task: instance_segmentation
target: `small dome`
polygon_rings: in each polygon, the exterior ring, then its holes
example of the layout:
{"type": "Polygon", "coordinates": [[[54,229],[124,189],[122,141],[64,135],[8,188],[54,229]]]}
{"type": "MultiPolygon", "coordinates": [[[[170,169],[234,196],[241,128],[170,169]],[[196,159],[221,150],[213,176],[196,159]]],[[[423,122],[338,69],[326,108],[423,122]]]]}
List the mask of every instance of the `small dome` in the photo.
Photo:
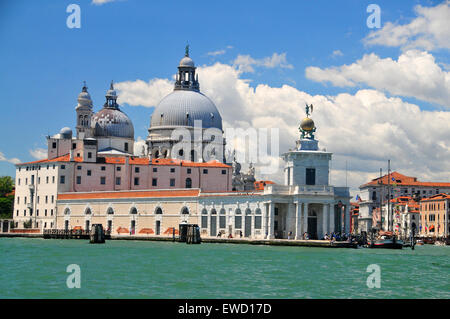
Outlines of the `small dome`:
{"type": "Polygon", "coordinates": [[[193,67],[195,66],[194,61],[188,56],[186,56],[182,58],[180,62],[179,67],[193,67]]]}
{"type": "Polygon", "coordinates": [[[207,97],[200,92],[183,90],[176,90],[171,93],[161,100],[161,101],[155,109],[151,117],[150,128],[173,126],[187,126],[194,127],[194,120],[202,120],[202,128],[217,128],[222,130],[222,118],[215,104],[207,97]]]}
{"type": "Polygon", "coordinates": [[[61,138],[72,138],[72,131],[69,127],[65,127],[60,130],[60,134],[61,138]]]}
{"type": "Polygon", "coordinates": [[[128,116],[119,109],[109,108],[103,108],[93,116],[92,125],[94,129],[94,135],[97,137],[114,137],[129,138],[134,139],[134,128],[132,123],[128,116]]]}
{"type": "Polygon", "coordinates": [[[300,125],[301,129],[308,132],[313,130],[315,126],[314,122],[311,118],[307,117],[303,119],[300,125]]]}

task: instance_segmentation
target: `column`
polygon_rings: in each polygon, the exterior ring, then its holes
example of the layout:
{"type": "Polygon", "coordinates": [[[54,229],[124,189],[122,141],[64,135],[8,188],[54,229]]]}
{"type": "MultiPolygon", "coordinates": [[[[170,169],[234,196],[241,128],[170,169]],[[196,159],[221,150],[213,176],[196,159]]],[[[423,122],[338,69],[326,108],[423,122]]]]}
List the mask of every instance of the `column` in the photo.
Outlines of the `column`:
{"type": "Polygon", "coordinates": [[[344,212],[345,224],[344,222],[345,227],[344,229],[345,233],[349,233],[350,231],[350,206],[348,202],[345,206],[345,214],[344,212]]]}
{"type": "Polygon", "coordinates": [[[308,231],[308,209],[309,203],[305,202],[303,206],[303,221],[302,234],[308,231]]]}
{"type": "Polygon", "coordinates": [[[242,238],[245,238],[245,221],[246,213],[246,209],[241,211],[241,226],[242,238]]]}
{"type": "Polygon", "coordinates": [[[323,223],[322,230],[323,236],[325,236],[325,234],[329,232],[328,229],[328,214],[329,216],[328,207],[329,207],[328,204],[324,204],[323,203],[322,208],[323,223]]]}
{"type": "Polygon", "coordinates": [[[266,238],[268,233],[267,225],[268,213],[268,203],[264,203],[264,206],[262,210],[262,238],[266,238]]]}
{"type": "Polygon", "coordinates": [[[334,225],[335,217],[335,208],[333,204],[331,203],[327,206],[329,206],[328,211],[329,209],[329,220],[330,218],[329,227],[329,231],[330,233],[334,232],[335,228],[335,223],[334,225]]]}
{"type": "Polygon", "coordinates": [[[268,234],[267,239],[273,239],[274,237],[274,212],[275,204],[272,200],[269,204],[269,213],[268,218],[269,216],[268,223],[268,234]]]}
{"type": "Polygon", "coordinates": [[[295,227],[296,225],[295,232],[295,239],[297,240],[302,239],[301,218],[301,210],[302,204],[301,202],[297,202],[295,206],[296,207],[295,216],[296,216],[295,221],[295,227]]]}
{"type": "Polygon", "coordinates": [[[251,238],[253,239],[255,236],[255,214],[256,210],[254,211],[253,212],[251,216],[251,238]]]}

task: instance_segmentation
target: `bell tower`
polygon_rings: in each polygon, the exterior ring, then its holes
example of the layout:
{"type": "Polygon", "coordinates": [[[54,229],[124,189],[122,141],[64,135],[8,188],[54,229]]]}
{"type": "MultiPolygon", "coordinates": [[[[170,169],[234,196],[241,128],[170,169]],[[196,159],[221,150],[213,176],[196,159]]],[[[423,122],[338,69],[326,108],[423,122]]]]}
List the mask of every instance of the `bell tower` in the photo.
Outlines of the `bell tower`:
{"type": "Polygon", "coordinates": [[[82,91],[78,96],[78,104],[75,109],[76,109],[77,120],[76,125],[77,138],[80,139],[89,138],[93,136],[93,131],[91,127],[91,121],[93,113],[93,104],[90,96],[87,90],[86,82],[83,86],[82,91]]]}
{"type": "Polygon", "coordinates": [[[310,113],[312,113],[313,105],[306,104],[306,117],[301,122],[299,129],[301,134],[300,138],[296,143],[296,148],[282,155],[285,162],[285,166],[284,170],[285,176],[285,185],[318,185],[329,186],[329,163],[331,159],[332,153],[319,150],[318,145],[318,140],[316,140],[314,134],[316,131],[315,123],[310,117],[310,113]]]}

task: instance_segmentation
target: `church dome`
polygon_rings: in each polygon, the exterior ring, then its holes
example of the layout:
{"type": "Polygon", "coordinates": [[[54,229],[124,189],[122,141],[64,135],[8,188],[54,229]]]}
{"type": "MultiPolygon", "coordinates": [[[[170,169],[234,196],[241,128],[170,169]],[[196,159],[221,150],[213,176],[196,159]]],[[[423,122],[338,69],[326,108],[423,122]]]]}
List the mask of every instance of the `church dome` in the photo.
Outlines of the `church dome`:
{"type": "Polygon", "coordinates": [[[134,127],[131,121],[128,116],[119,109],[107,108],[103,108],[93,116],[92,125],[94,129],[94,135],[97,137],[114,137],[129,138],[134,139],[134,127]]]}
{"type": "Polygon", "coordinates": [[[180,61],[179,66],[180,67],[193,67],[195,66],[194,61],[188,56],[183,57],[180,61]]]}
{"type": "Polygon", "coordinates": [[[195,120],[202,120],[202,128],[217,128],[222,130],[222,118],[215,104],[207,97],[203,94],[197,91],[185,90],[175,90],[164,98],[161,101],[155,109],[151,118],[150,129],[158,127],[188,126],[193,127],[195,120]]]}
{"type": "Polygon", "coordinates": [[[92,117],[92,127],[94,130],[94,136],[99,137],[117,137],[134,139],[134,128],[132,123],[128,116],[120,110],[119,106],[116,101],[117,99],[117,95],[112,81],[110,87],[106,94],[106,102],[103,108],[92,117]]]}
{"type": "Polygon", "coordinates": [[[311,131],[313,130],[315,126],[314,122],[311,118],[307,117],[301,121],[301,122],[300,126],[302,130],[307,131],[311,131]]]}
{"type": "Polygon", "coordinates": [[[80,107],[88,107],[92,108],[92,100],[90,95],[87,90],[86,84],[83,85],[82,91],[78,96],[77,100],[78,102],[77,108],[80,107]]]}

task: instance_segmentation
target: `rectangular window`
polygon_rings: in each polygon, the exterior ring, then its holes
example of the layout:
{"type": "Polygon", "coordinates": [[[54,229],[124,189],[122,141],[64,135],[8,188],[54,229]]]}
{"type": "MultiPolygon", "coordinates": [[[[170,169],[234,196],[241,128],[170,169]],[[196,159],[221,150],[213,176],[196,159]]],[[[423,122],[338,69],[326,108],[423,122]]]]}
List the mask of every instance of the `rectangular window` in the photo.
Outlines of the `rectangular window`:
{"type": "Polygon", "coordinates": [[[170,179],[170,187],[174,187],[175,185],[175,179],[170,179]]]}
{"type": "Polygon", "coordinates": [[[139,167],[135,167],[135,173],[139,173],[140,169],[139,167]]]}
{"type": "Polygon", "coordinates": [[[54,195],[52,195],[51,199],[51,203],[54,203],[54,195]]]}
{"type": "Polygon", "coordinates": [[[45,216],[47,216],[47,209],[45,209],[45,216]]]}
{"type": "Polygon", "coordinates": [[[83,168],[81,166],[77,166],[77,170],[81,170],[83,168]]]}
{"type": "Polygon", "coordinates": [[[175,173],[175,168],[170,168],[170,172],[173,173],[175,173]]]}
{"type": "Polygon", "coordinates": [[[55,183],[55,176],[52,176],[52,183],[55,183]]]}
{"type": "Polygon", "coordinates": [[[116,169],[117,171],[121,171],[121,167],[119,165],[116,169]]]}
{"type": "Polygon", "coordinates": [[[136,177],[134,179],[134,185],[138,186],[139,184],[139,179],[140,178],[136,177]]]}
{"type": "Polygon", "coordinates": [[[105,185],[106,183],[106,177],[101,177],[100,179],[100,183],[101,185],[105,185]]]}
{"type": "Polygon", "coordinates": [[[128,143],[125,143],[124,146],[125,152],[128,152],[128,143]]]}
{"type": "Polygon", "coordinates": [[[235,216],[235,229],[241,229],[242,227],[242,216],[235,216]]]}
{"type": "Polygon", "coordinates": [[[208,216],[206,215],[202,215],[201,220],[201,228],[202,228],[206,229],[207,227],[207,222],[208,216]]]}
{"type": "Polygon", "coordinates": [[[77,184],[81,184],[81,176],[77,176],[76,181],[77,184]]]}
{"type": "Polygon", "coordinates": [[[53,216],[53,209],[51,209],[51,216],[53,216]]]}
{"type": "Polygon", "coordinates": [[[219,228],[223,229],[226,228],[226,216],[219,216],[219,228]]]}
{"type": "Polygon", "coordinates": [[[48,202],[48,196],[45,196],[45,204],[49,203],[48,202]]]}
{"type": "Polygon", "coordinates": [[[18,180],[18,185],[20,185],[20,177],[18,180]]]}
{"type": "Polygon", "coordinates": [[[65,165],[61,165],[61,169],[65,169],[65,165]]]}
{"type": "Polygon", "coordinates": [[[116,185],[121,185],[121,177],[116,177],[116,185]]]}
{"type": "Polygon", "coordinates": [[[21,203],[20,202],[20,197],[18,195],[17,200],[17,204],[21,203]]]}
{"type": "Polygon", "coordinates": [[[157,168],[155,166],[153,169],[153,172],[157,172],[157,168]]]}
{"type": "Polygon", "coordinates": [[[191,174],[191,168],[188,168],[187,170],[187,174],[191,174]]]}
{"type": "Polygon", "coordinates": [[[65,184],[65,176],[60,176],[60,184],[65,184]]]}
{"type": "Polygon", "coordinates": [[[105,166],[101,166],[101,170],[104,171],[106,170],[106,167],[105,166]]]}
{"type": "Polygon", "coordinates": [[[40,200],[40,196],[37,196],[37,202],[39,205],[40,200]]]}
{"type": "Polygon", "coordinates": [[[154,178],[152,180],[152,186],[157,186],[157,180],[158,179],[154,178]]]}
{"type": "Polygon", "coordinates": [[[91,170],[87,170],[87,176],[91,176],[91,170]]]}
{"type": "Polygon", "coordinates": [[[52,148],[55,149],[56,147],[56,142],[53,142],[52,144],[52,148]]]}
{"type": "Polygon", "coordinates": [[[315,169],[313,168],[306,168],[306,185],[315,185],[315,169]]]}
{"type": "Polygon", "coordinates": [[[255,229],[260,229],[262,228],[261,224],[262,226],[262,217],[260,216],[255,216],[255,229]]]}
{"type": "Polygon", "coordinates": [[[203,174],[208,174],[208,169],[203,169],[203,174]]]}
{"type": "Polygon", "coordinates": [[[88,158],[91,159],[92,157],[92,153],[90,152],[88,152],[88,158]]]}
{"type": "Polygon", "coordinates": [[[226,170],[222,170],[222,175],[226,175],[226,170]]]}
{"type": "Polygon", "coordinates": [[[76,149],[76,143],[73,143],[72,145],[72,149],[76,149]]]}

